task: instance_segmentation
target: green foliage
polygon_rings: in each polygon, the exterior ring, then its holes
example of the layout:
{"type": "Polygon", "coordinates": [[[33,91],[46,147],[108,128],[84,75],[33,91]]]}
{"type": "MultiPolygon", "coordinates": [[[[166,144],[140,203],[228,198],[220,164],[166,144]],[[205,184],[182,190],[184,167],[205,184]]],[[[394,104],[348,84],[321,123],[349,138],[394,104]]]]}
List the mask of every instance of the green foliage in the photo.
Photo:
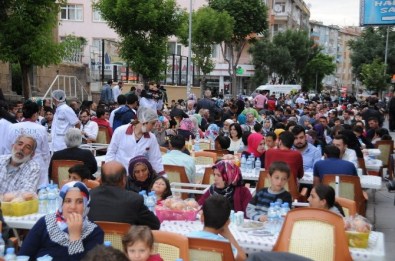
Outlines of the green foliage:
{"type": "Polygon", "coordinates": [[[0,5],[0,60],[5,62],[18,63],[21,65],[24,93],[25,98],[29,98],[30,94],[30,85],[28,78],[29,69],[32,65],[43,66],[61,62],[61,59],[63,51],[61,46],[54,41],[53,30],[57,24],[59,11],[59,1],[47,0],[32,1],[30,0],[5,0],[0,5]]]}
{"type": "Polygon", "coordinates": [[[322,86],[321,85],[323,79],[325,75],[329,75],[333,73],[336,69],[336,65],[333,61],[333,57],[322,53],[318,53],[308,62],[302,74],[302,78],[303,80],[302,85],[305,90],[313,90],[317,87],[317,91],[320,91],[322,86]]]}
{"type": "Polygon", "coordinates": [[[367,88],[369,90],[375,91],[378,92],[383,90],[387,87],[387,83],[390,78],[389,74],[384,74],[385,69],[385,65],[378,59],[374,59],[372,63],[368,64],[363,64],[361,69],[361,73],[360,76],[363,83],[367,88]]]}
{"type": "Polygon", "coordinates": [[[220,12],[225,11],[234,19],[234,27],[232,37],[230,40],[224,42],[224,48],[222,48],[222,52],[229,65],[229,73],[232,78],[231,93],[236,95],[236,69],[238,65],[240,57],[244,49],[248,42],[250,43],[255,42],[257,37],[265,34],[268,26],[267,17],[267,8],[262,0],[208,0],[209,6],[215,10],[220,12]],[[229,56],[224,54],[229,50],[229,56]]]}
{"type": "MultiPolygon", "coordinates": [[[[351,56],[350,56],[353,68],[353,72],[357,77],[358,79],[362,80],[362,68],[364,64],[370,64],[376,59],[384,63],[386,37],[387,31],[387,27],[367,27],[362,33],[360,37],[355,40],[351,40],[348,44],[352,52],[351,56]]],[[[387,73],[393,73],[395,70],[395,33],[393,29],[394,28],[390,28],[389,36],[387,68],[387,73]]]]}
{"type": "Polygon", "coordinates": [[[159,79],[161,74],[165,69],[165,62],[167,37],[175,34],[182,18],[182,12],[176,8],[176,2],[173,0],[99,0],[95,7],[99,9],[103,17],[108,23],[124,40],[120,44],[120,52],[122,57],[128,61],[134,71],[143,75],[143,79],[159,79]]]}
{"type": "Polygon", "coordinates": [[[61,46],[63,47],[63,57],[61,57],[65,60],[73,60],[73,57],[77,54],[81,53],[83,47],[87,44],[87,40],[83,37],[79,37],[72,35],[67,35],[64,40],[64,41],[61,42],[61,46]]]}
{"type": "Polygon", "coordinates": [[[302,82],[304,90],[311,89],[315,86],[316,74],[320,83],[324,76],[332,73],[336,67],[331,57],[320,53],[321,48],[313,43],[306,31],[296,31],[288,30],[284,32],[276,34],[271,42],[266,38],[260,40],[253,45],[249,51],[253,57],[253,63],[255,67],[255,72],[254,81],[258,84],[263,84],[262,79],[266,80],[262,75],[269,75],[275,73],[281,76],[285,82],[290,82],[291,79],[295,79],[298,82],[302,82]]]}
{"type": "MultiPolygon", "coordinates": [[[[209,7],[203,7],[193,13],[192,18],[192,52],[194,53],[193,62],[199,67],[203,74],[203,77],[214,69],[215,65],[211,58],[212,48],[213,45],[218,44],[224,41],[230,40],[233,32],[234,20],[227,12],[218,12],[209,7]]],[[[189,20],[185,18],[177,34],[180,40],[184,45],[188,46],[189,20]]]]}

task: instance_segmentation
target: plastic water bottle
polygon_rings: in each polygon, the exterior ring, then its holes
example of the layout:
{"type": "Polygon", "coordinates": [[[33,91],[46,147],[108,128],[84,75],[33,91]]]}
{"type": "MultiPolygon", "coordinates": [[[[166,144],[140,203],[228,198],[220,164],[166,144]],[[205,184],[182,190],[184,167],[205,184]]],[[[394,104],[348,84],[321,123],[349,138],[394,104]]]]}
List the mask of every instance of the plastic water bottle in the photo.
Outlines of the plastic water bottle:
{"type": "Polygon", "coordinates": [[[275,202],[274,205],[276,215],[275,226],[275,233],[279,233],[279,232],[281,228],[281,203],[279,202],[275,202]]]}
{"type": "Polygon", "coordinates": [[[149,192],[146,202],[146,205],[149,210],[153,212],[154,212],[156,203],[156,196],[154,191],[150,191],[152,192],[149,192]]]}
{"type": "Polygon", "coordinates": [[[246,163],[247,161],[245,155],[242,155],[241,162],[241,170],[242,172],[246,171],[246,163]]]}
{"type": "Polygon", "coordinates": [[[139,193],[139,195],[143,196],[144,200],[144,205],[148,206],[147,205],[147,197],[146,190],[141,190],[139,193]]]}
{"type": "Polygon", "coordinates": [[[194,151],[197,152],[195,151],[200,151],[200,148],[198,135],[196,135],[195,141],[193,147],[194,145],[194,151]]]}
{"type": "Polygon", "coordinates": [[[4,260],[7,261],[16,261],[15,249],[11,247],[12,248],[7,248],[6,253],[5,257],[4,255],[4,260]]]}
{"type": "Polygon", "coordinates": [[[261,167],[261,162],[259,157],[257,157],[255,163],[255,175],[259,176],[261,167]]]}
{"type": "Polygon", "coordinates": [[[279,229],[280,231],[282,227],[286,216],[287,214],[290,210],[288,202],[284,202],[281,206],[280,213],[280,222],[279,229]]]}
{"type": "Polygon", "coordinates": [[[55,213],[57,209],[57,205],[56,203],[57,199],[56,188],[53,184],[49,184],[47,188],[47,199],[48,197],[47,206],[47,213],[55,213]]]}
{"type": "Polygon", "coordinates": [[[229,219],[230,219],[231,224],[235,224],[235,211],[233,210],[231,210],[229,219]]]}
{"type": "Polygon", "coordinates": [[[253,154],[252,154],[249,156],[251,160],[251,172],[253,172],[255,165],[255,158],[253,154]]]}
{"type": "Polygon", "coordinates": [[[250,173],[252,168],[252,164],[251,157],[248,157],[246,163],[246,173],[250,173]]]}
{"type": "Polygon", "coordinates": [[[271,234],[275,234],[276,232],[276,214],[274,202],[272,202],[271,204],[270,202],[270,207],[268,209],[267,213],[268,223],[270,230],[271,234]]]}
{"type": "Polygon", "coordinates": [[[104,241],[103,245],[106,247],[111,247],[112,246],[112,242],[110,241],[104,241]]]}
{"type": "Polygon", "coordinates": [[[1,232],[0,235],[0,257],[4,257],[5,247],[5,240],[4,242],[1,232]]]}
{"type": "Polygon", "coordinates": [[[40,188],[38,195],[39,205],[39,213],[42,214],[47,214],[47,191],[45,186],[40,188]]]}

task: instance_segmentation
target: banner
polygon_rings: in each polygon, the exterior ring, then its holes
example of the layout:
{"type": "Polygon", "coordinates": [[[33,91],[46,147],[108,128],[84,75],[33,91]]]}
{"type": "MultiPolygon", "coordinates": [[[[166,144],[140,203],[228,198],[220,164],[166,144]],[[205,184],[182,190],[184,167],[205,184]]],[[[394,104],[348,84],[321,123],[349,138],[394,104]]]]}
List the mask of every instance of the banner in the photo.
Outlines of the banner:
{"type": "Polygon", "coordinates": [[[379,25],[395,25],[395,0],[360,0],[360,26],[379,25]]]}

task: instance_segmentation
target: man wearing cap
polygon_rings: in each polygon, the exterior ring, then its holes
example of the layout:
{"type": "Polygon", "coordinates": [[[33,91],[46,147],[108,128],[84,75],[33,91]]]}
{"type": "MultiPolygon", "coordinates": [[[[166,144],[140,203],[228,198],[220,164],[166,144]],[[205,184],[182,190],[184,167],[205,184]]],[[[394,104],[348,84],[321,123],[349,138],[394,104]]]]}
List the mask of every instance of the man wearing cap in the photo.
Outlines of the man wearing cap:
{"type": "Polygon", "coordinates": [[[52,150],[53,152],[64,149],[67,147],[64,139],[66,134],[67,130],[73,127],[80,128],[80,122],[73,109],[66,104],[66,93],[62,90],[56,90],[52,92],[52,100],[56,107],[56,111],[54,117],[52,125],[51,133],[52,137],[52,150]]]}

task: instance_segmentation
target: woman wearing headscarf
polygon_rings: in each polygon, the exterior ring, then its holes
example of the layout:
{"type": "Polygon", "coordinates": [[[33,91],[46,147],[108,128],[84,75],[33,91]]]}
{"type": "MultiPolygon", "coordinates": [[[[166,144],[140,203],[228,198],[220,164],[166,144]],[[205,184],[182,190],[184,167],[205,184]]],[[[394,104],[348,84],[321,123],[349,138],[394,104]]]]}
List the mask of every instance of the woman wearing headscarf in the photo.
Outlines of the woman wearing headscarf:
{"type": "Polygon", "coordinates": [[[241,153],[246,156],[246,158],[251,155],[255,157],[259,157],[259,158],[261,162],[261,168],[264,168],[265,156],[265,140],[263,135],[259,133],[253,133],[248,136],[247,143],[247,149],[241,153]]]}
{"type": "Polygon", "coordinates": [[[226,160],[222,160],[217,163],[212,167],[213,171],[214,179],[214,184],[212,184],[203,196],[198,201],[199,205],[203,205],[205,201],[209,196],[214,195],[221,195],[228,199],[232,209],[236,212],[241,211],[245,212],[247,206],[252,197],[252,196],[248,188],[243,185],[243,181],[241,172],[239,167],[234,164],[233,161],[226,160]]]}
{"type": "Polygon", "coordinates": [[[128,168],[130,159],[131,159],[137,156],[145,156],[152,165],[152,168],[159,174],[164,173],[164,169],[159,145],[155,135],[151,132],[156,124],[157,124],[158,118],[157,112],[147,107],[140,107],[137,112],[137,118],[130,124],[120,126],[115,130],[106,154],[105,161],[107,162],[115,160],[123,164],[126,170],[128,168]]]}
{"type": "Polygon", "coordinates": [[[194,125],[193,121],[189,118],[183,118],[180,122],[179,127],[177,131],[177,133],[185,138],[185,140],[189,140],[190,136],[192,138],[190,139],[195,139],[194,130],[194,125]]]}
{"type": "Polygon", "coordinates": [[[138,193],[143,190],[149,191],[150,186],[157,176],[157,175],[152,166],[146,157],[142,156],[138,156],[131,159],[129,163],[128,173],[129,173],[127,180],[126,189],[133,191],[138,193]]]}
{"type": "Polygon", "coordinates": [[[69,182],[63,186],[60,192],[60,205],[56,213],[50,213],[39,219],[30,231],[24,241],[18,255],[22,255],[29,256],[32,261],[40,257],[47,255],[51,256],[54,260],[61,261],[63,260],[68,261],[81,260],[88,251],[92,249],[97,245],[102,244],[104,239],[104,233],[96,224],[88,220],[87,215],[89,211],[89,206],[90,198],[88,189],[82,182],[69,182]]]}

